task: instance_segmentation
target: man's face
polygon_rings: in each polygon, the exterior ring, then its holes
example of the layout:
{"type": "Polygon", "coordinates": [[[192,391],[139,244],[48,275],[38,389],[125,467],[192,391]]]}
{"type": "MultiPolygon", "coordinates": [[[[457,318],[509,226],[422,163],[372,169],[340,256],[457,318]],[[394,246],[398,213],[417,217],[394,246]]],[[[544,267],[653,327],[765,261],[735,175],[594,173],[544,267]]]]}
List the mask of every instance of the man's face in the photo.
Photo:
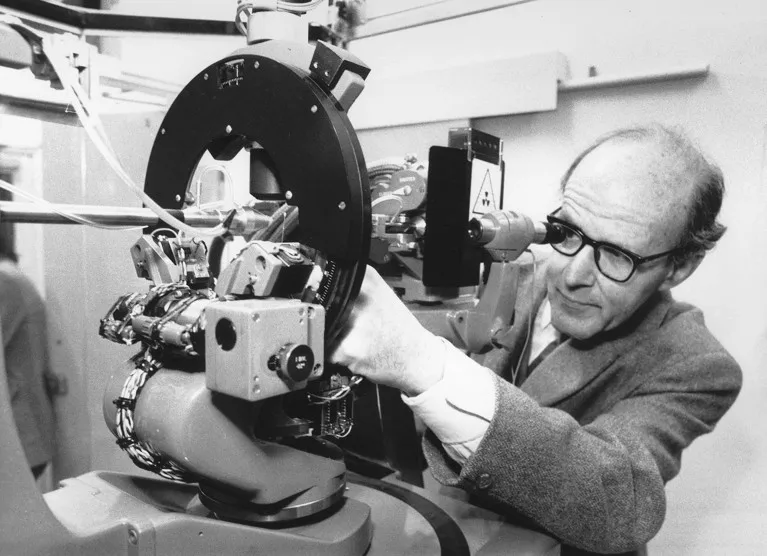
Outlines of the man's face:
{"type": "MultiPolygon", "coordinates": [[[[667,159],[657,146],[614,140],[599,146],[582,160],[571,176],[564,190],[562,208],[556,216],[575,226],[592,239],[611,243],[642,256],[648,256],[677,247],[682,232],[690,189],[675,171],[673,161],[667,159]]],[[[575,256],[569,257],[557,252],[552,253],[546,276],[553,325],[560,332],[576,339],[585,340],[617,327],[629,318],[656,291],[667,287],[673,266],[667,256],[640,266],[626,283],[618,283],[601,274],[596,265],[592,247],[585,246],[575,256]]]]}

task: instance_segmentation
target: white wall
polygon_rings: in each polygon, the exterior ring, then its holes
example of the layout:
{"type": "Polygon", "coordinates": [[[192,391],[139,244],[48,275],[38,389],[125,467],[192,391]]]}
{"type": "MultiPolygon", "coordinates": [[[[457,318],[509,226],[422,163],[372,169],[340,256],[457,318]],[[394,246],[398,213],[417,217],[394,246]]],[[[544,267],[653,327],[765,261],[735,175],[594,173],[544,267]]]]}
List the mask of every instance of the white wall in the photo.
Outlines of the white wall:
{"type": "MultiPolygon", "coordinates": [[[[127,38],[106,38],[102,40],[103,52],[118,57],[121,61],[125,72],[134,73],[168,82],[184,85],[208,65],[228,55],[233,51],[246,45],[245,36],[198,36],[166,35],[154,36],[146,34],[131,36],[127,38]]],[[[234,21],[237,5],[237,0],[110,0],[111,10],[118,13],[164,17],[234,21]]],[[[322,6],[306,16],[310,21],[327,21],[327,10],[322,6]]]]}
{"type": "MultiPolygon", "coordinates": [[[[116,445],[104,422],[102,407],[105,387],[110,376],[139,350],[136,346],[119,346],[98,336],[99,322],[121,295],[146,289],[149,283],[137,277],[130,255],[130,248],[140,235],[140,228],[129,230],[106,230],[74,225],[45,225],[44,230],[44,251],[49,321],[49,342],[54,371],[67,377],[69,393],[57,399],[59,448],[54,463],[54,472],[57,479],[75,476],[94,469],[105,469],[134,473],[141,472],[116,445]]],[[[89,141],[81,128],[47,123],[43,128],[43,196],[50,202],[130,207],[138,208],[142,203],[122,183],[89,141]]],[[[104,115],[103,122],[111,143],[128,174],[139,184],[143,183],[148,156],[161,121],[161,113],[104,115]]]]}
{"type": "MultiPolygon", "coordinates": [[[[0,107],[0,155],[15,165],[14,185],[31,194],[38,196],[42,195],[41,166],[42,125],[39,121],[3,114],[4,108],[0,107]]],[[[33,282],[44,297],[45,293],[45,269],[42,259],[37,255],[42,251],[43,239],[42,225],[25,224],[15,226],[16,249],[19,267],[33,282]]],[[[26,201],[21,197],[14,195],[16,201],[26,201]]]]}
{"type": "MultiPolygon", "coordinates": [[[[601,75],[623,74],[710,62],[712,72],[707,78],[595,91],[561,94],[558,109],[553,112],[491,118],[473,122],[476,127],[504,138],[507,166],[505,207],[540,216],[555,206],[557,182],[574,155],[600,134],[623,125],[652,121],[683,126],[724,169],[728,190],[722,217],[730,230],[696,275],[677,290],[677,296],[703,307],[711,329],[742,365],[746,381],[740,398],[712,435],[699,439],[685,454],[681,476],[670,483],[667,523],[651,545],[651,554],[762,554],[767,548],[767,438],[763,424],[767,390],[764,368],[767,364],[767,293],[764,286],[767,270],[761,239],[767,231],[767,150],[767,9],[761,0],[708,1],[682,0],[540,0],[462,19],[352,42],[352,50],[376,71],[395,71],[400,66],[417,67],[453,60],[457,65],[503,54],[511,56],[559,49],[569,59],[573,78],[586,78],[589,66],[596,66],[601,75]]],[[[392,135],[390,131],[362,133],[363,148],[377,150],[380,136],[392,135]]]]}

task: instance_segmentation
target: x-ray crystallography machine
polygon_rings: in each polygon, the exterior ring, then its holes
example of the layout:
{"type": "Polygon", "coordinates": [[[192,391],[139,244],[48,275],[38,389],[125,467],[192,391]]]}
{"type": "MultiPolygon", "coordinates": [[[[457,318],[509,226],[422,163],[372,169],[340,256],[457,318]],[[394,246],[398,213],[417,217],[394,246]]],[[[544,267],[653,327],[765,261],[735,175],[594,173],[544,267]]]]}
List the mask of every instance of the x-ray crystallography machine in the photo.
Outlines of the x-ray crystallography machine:
{"type": "MultiPolygon", "coordinates": [[[[98,325],[98,333],[107,340],[139,347],[134,357],[107,379],[103,404],[104,418],[117,443],[138,466],[160,476],[155,478],[100,471],[65,480],[57,490],[40,497],[30,477],[19,476],[24,464],[6,402],[1,415],[3,512],[1,526],[3,551],[37,554],[372,554],[410,553],[459,554],[546,550],[557,544],[547,537],[507,524],[496,514],[395,481],[381,481],[349,473],[334,438],[345,438],[353,425],[353,392],[361,379],[326,363],[326,356],[339,338],[369,261],[371,236],[377,235],[371,224],[370,186],[363,154],[347,113],[362,90],[370,69],[351,54],[330,44],[256,39],[252,30],[266,19],[291,27],[299,17],[295,13],[258,10],[249,5],[238,13],[248,19],[249,45],[203,69],[180,91],[163,120],[150,156],[143,189],[147,208],[68,207],[88,223],[146,226],[129,253],[137,275],[149,281],[148,289],[119,296],[98,325]],[[244,152],[249,159],[252,203],[223,210],[201,208],[189,186],[193,172],[204,153],[224,162],[244,152]],[[230,262],[222,259],[220,245],[235,236],[245,239],[230,262]],[[218,235],[210,245],[198,235],[218,235]]],[[[518,214],[487,214],[468,230],[474,242],[493,254],[496,276],[507,276],[506,266],[532,241],[545,242],[547,232],[518,214]]],[[[63,223],[58,211],[4,202],[0,212],[5,221],[63,223]]],[[[497,296],[506,291],[499,286],[486,291],[497,296]]],[[[425,324],[437,322],[432,310],[425,324]]]]}

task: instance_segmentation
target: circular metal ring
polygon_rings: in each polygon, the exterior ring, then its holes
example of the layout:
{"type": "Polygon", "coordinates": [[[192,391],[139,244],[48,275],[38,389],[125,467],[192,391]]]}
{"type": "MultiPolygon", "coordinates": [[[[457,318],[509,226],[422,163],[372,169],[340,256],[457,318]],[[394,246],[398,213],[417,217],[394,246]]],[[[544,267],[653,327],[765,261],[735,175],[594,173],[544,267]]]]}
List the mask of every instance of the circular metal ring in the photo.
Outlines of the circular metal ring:
{"type": "Polygon", "coordinates": [[[346,488],[346,480],[341,480],[337,488],[329,494],[312,500],[305,500],[302,496],[299,503],[287,503],[283,505],[259,505],[228,496],[207,485],[199,484],[199,496],[202,503],[220,518],[231,521],[266,524],[290,522],[315,515],[334,506],[343,499],[346,488]]]}
{"type": "MultiPolygon", "coordinates": [[[[291,239],[309,247],[321,255],[325,272],[319,300],[326,308],[326,341],[331,345],[337,337],[361,285],[370,245],[370,194],[366,166],[356,134],[344,110],[339,108],[334,98],[312,79],[308,68],[302,69],[290,62],[282,63],[272,43],[267,52],[255,44],[202,70],[181,92],[171,106],[156,137],[147,168],[145,192],[165,208],[181,208],[189,181],[205,150],[218,160],[229,160],[245,147],[256,143],[267,152],[274,165],[280,188],[288,203],[300,211],[300,222],[292,232],[291,239]]],[[[283,223],[277,222],[273,236],[280,235],[283,223]]],[[[261,239],[274,240],[267,233],[261,239]]]]}

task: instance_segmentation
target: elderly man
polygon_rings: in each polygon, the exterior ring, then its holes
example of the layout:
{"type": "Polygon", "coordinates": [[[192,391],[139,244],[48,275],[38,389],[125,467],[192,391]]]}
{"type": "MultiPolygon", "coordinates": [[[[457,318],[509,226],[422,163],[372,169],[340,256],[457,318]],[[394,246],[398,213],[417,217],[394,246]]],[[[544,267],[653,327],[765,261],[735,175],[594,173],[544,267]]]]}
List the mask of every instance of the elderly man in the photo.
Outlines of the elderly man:
{"type": "Polygon", "coordinates": [[[423,446],[433,474],[442,483],[462,487],[500,512],[540,528],[563,541],[563,554],[644,552],[643,546],[658,532],[665,515],[664,484],[679,473],[682,451],[697,437],[710,431],[735,400],[742,381],[740,368],[705,327],[700,310],[673,299],[669,291],[691,275],[725,230],[716,220],[725,190],[721,174],[684,136],[658,125],[617,131],[599,140],[576,159],[562,181],[562,203],[548,218],[565,237],[537,270],[533,264],[517,299],[515,324],[499,346],[479,364],[421,327],[376,272],[369,269],[350,321],[349,331],[332,358],[376,382],[400,388],[405,401],[429,428],[423,446]]]}

